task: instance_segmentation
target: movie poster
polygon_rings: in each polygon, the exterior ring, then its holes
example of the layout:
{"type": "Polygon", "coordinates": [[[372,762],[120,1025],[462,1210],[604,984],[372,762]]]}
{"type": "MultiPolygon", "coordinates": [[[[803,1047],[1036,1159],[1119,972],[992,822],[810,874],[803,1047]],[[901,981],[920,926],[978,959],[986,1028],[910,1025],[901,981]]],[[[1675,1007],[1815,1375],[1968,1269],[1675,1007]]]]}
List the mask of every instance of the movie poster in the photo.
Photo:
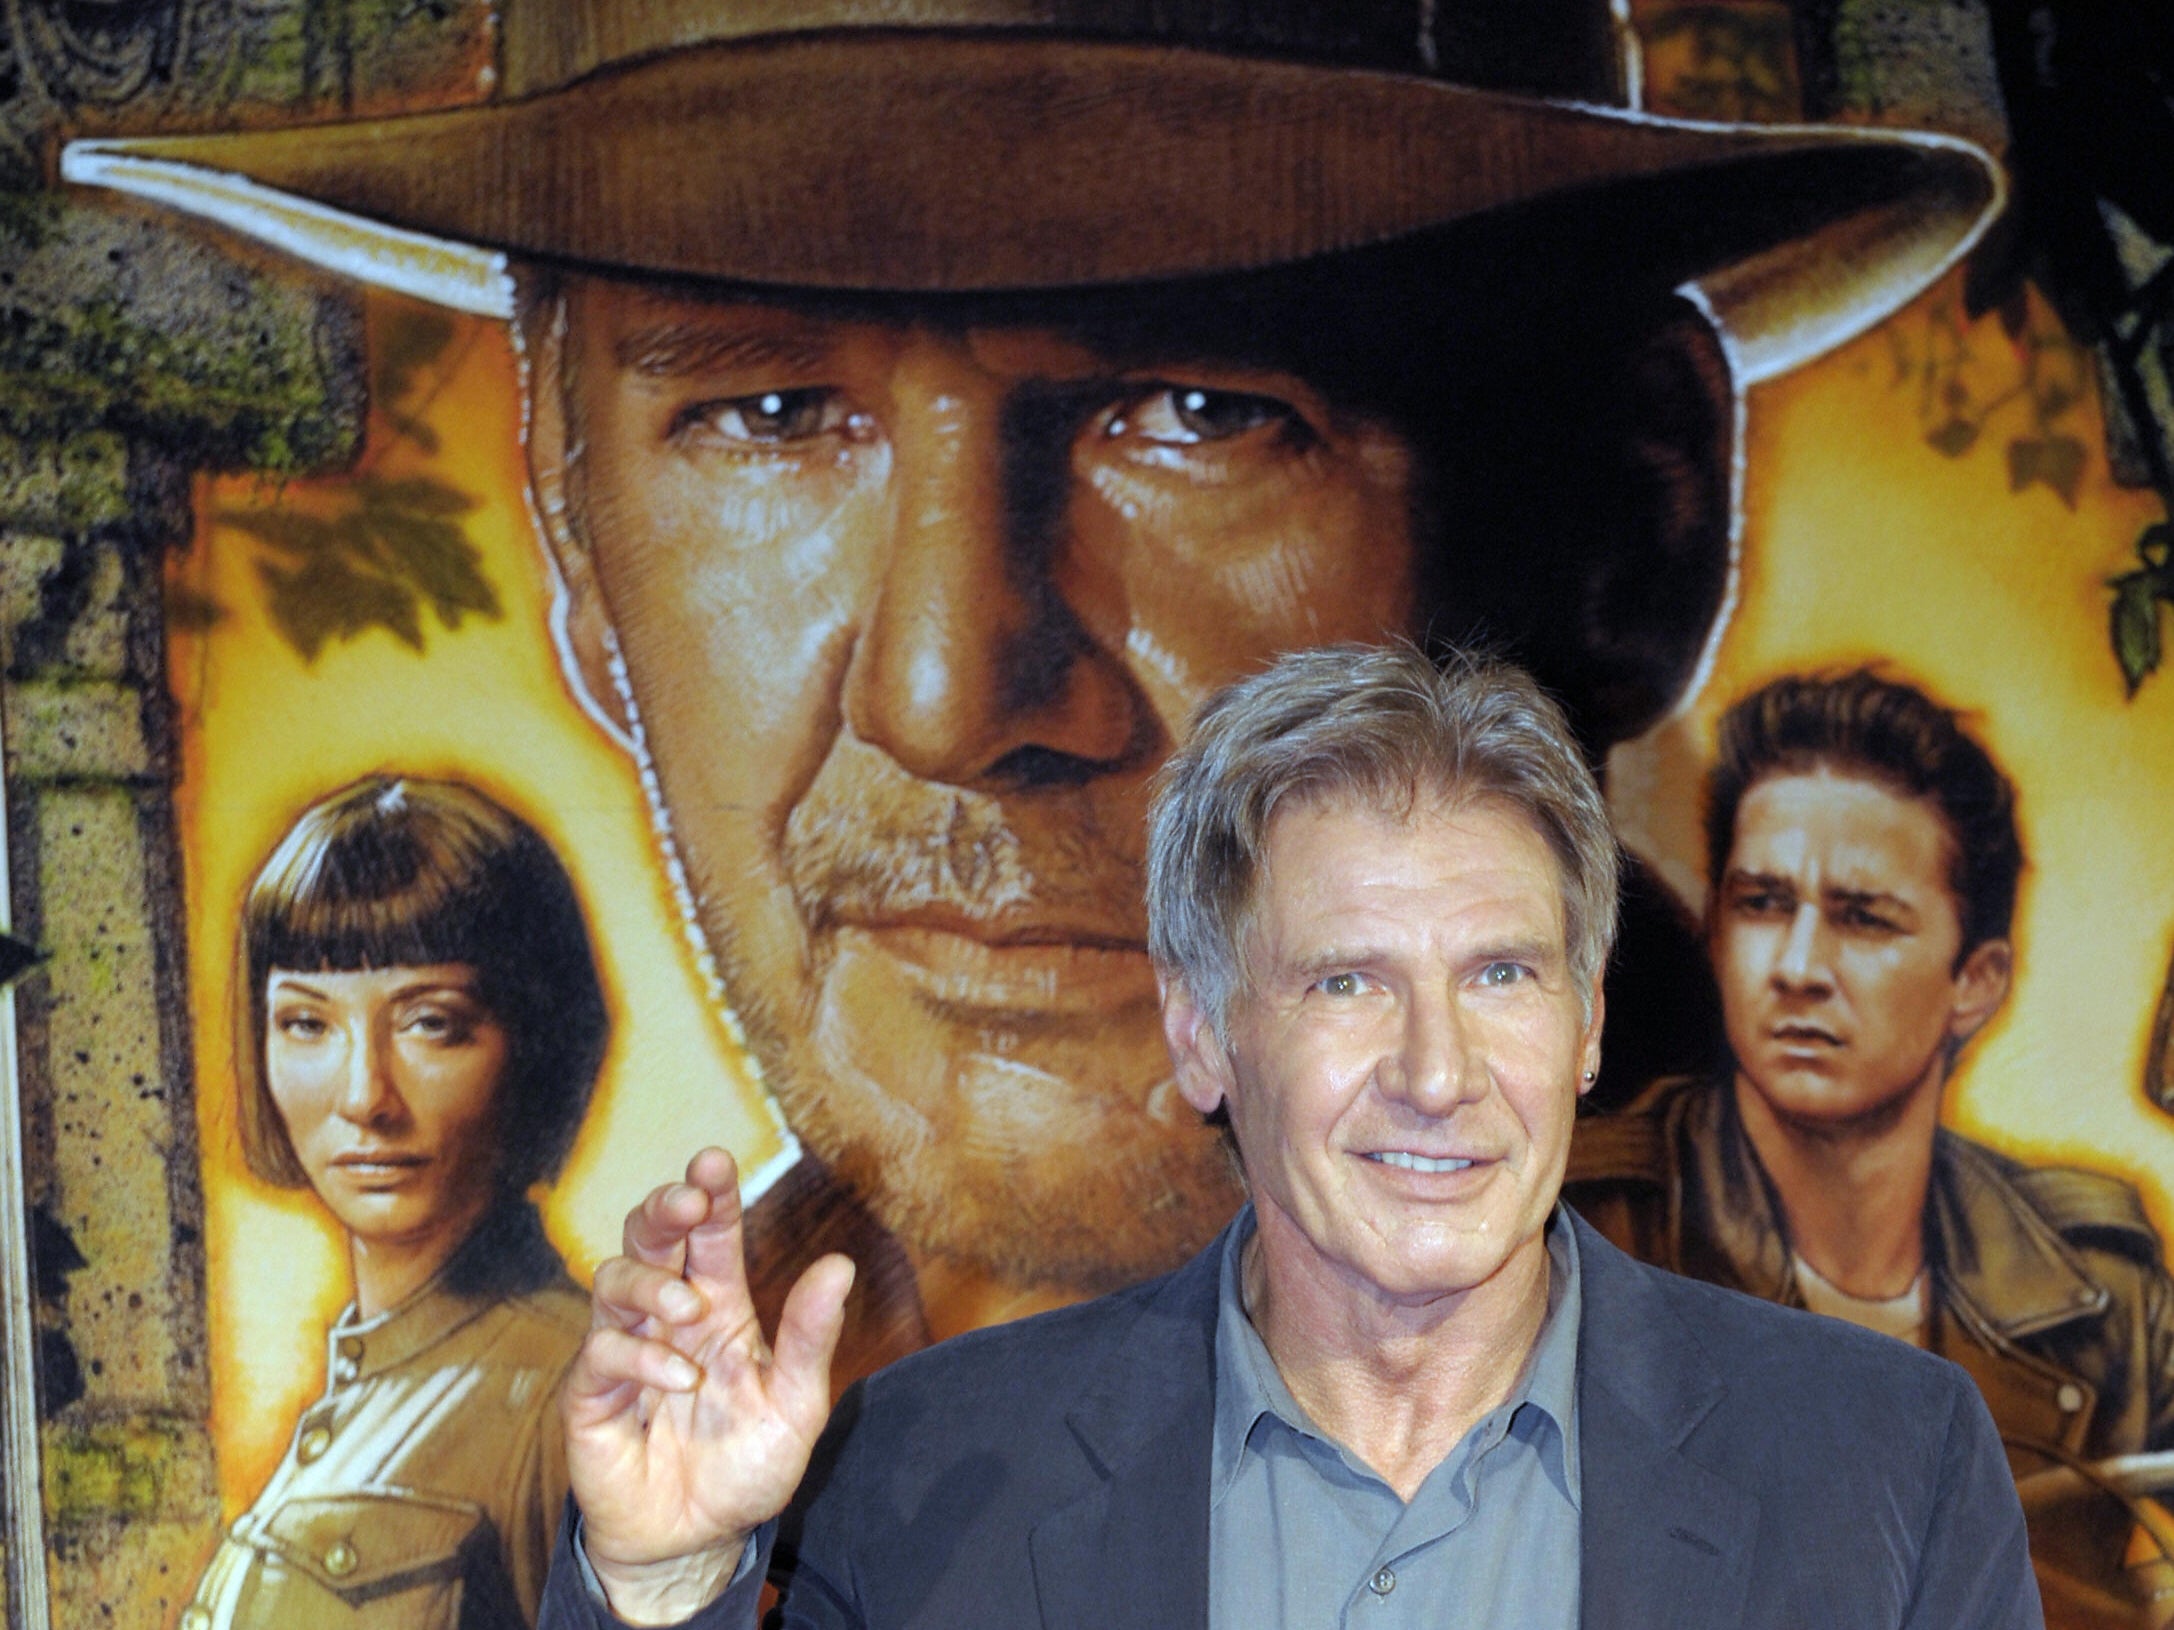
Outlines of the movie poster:
{"type": "Polygon", "coordinates": [[[1174,6],[1146,44],[1127,6],[936,6],[900,34],[895,6],[63,4],[13,7],[0,243],[0,489],[12,1007],[6,1290],[9,1622],[46,1625],[450,1624],[531,1618],[564,1484],[550,1400],[627,1207],[711,1142],[738,1160],[763,1305],[826,1249],[861,1262],[838,1383],[955,1332],[1043,1310],[1176,1267],[1243,1199],[1221,1144],[1169,1083],[1138,902],[1145,789],[1197,701],[1280,650],[1340,639],[1479,637],[1533,665],[1573,710],[1632,857],[1601,1083],[1572,1159],[1573,1193],[1655,1260],[1931,1344],[1977,1376],[2010,1443],[2054,1623],[2151,1626],[2174,1535],[2174,1303],[2160,1243],[2174,1220],[2174,682],[2163,671],[2174,423],[2167,25],[2066,4],[1643,0],[1591,8],[1589,69],[1452,0],[1318,27],[1294,0],[1219,38],[1232,8],[1174,6]],[[1764,1140],[1809,1123],[1745,1061],[1893,1034],[1916,1071],[1918,1275],[1852,1278],[1790,1169],[1764,1140]],[[1708,778],[1734,724],[1780,684],[1807,709],[1899,708],[1921,759],[1989,766],[1961,815],[1870,748],[1756,750],[1728,830],[1709,832],[1708,778]],[[1366,81],[1458,77],[1525,109],[1486,114],[1501,174],[1466,173],[1415,102],[1366,81]],[[1963,937],[1914,975],[1895,971],[1950,918],[1963,937]],[[1053,15],[1070,56],[1020,55],[1053,15]]]}

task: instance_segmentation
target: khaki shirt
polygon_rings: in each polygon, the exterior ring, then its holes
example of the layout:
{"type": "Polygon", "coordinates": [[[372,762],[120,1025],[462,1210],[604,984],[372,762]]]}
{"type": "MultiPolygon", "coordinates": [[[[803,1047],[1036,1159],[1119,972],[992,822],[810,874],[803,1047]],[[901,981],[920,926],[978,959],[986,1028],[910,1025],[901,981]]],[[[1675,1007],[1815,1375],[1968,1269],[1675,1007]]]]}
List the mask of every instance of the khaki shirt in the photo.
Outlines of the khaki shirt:
{"type": "Polygon", "coordinates": [[[570,1281],[525,1206],[511,1222],[485,1226],[444,1272],[400,1306],[366,1322],[347,1309],[328,1334],[327,1391],[298,1421],[289,1449],[264,1490],[219,1546],[181,1623],[182,1630],[299,1626],[392,1630],[475,1630],[533,1624],[566,1489],[563,1437],[556,1408],[559,1385],[589,1324],[588,1298],[570,1281]],[[524,1283],[522,1290],[477,1293],[473,1281],[524,1283]]]}

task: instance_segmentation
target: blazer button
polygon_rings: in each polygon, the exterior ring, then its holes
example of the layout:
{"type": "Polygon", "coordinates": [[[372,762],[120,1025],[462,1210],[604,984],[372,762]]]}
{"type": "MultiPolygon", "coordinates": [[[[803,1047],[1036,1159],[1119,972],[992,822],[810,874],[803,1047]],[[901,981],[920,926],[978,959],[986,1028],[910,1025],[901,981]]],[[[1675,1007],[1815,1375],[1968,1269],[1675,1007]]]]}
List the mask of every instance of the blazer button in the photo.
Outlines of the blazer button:
{"type": "Polygon", "coordinates": [[[2073,1383],[2063,1383],[2059,1388],[2056,1395],[2056,1401],[2059,1408],[2063,1413],[2072,1414],[2080,1410],[2084,1404],[2084,1395],[2080,1387],[2073,1383]]]}
{"type": "Polygon", "coordinates": [[[308,1429],[300,1439],[297,1450],[298,1460],[304,1464],[310,1464],[325,1453],[332,1441],[332,1433],[325,1427],[321,1425],[308,1429]]]}
{"type": "Polygon", "coordinates": [[[323,1563],[327,1571],[335,1577],[344,1577],[355,1570],[359,1560],[353,1546],[344,1540],[333,1543],[324,1554],[323,1563]]]}
{"type": "Polygon", "coordinates": [[[182,1615],[179,1621],[179,1630],[209,1630],[212,1622],[210,1612],[201,1606],[190,1606],[182,1615]]]}

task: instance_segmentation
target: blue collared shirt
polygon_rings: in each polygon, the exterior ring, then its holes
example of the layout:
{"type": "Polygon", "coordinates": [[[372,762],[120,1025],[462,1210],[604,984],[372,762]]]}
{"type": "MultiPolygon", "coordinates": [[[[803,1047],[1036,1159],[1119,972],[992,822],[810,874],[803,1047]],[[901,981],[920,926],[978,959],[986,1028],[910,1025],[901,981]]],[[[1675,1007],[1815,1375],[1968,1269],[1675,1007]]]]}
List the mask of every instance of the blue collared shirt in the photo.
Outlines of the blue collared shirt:
{"type": "Polygon", "coordinates": [[[1578,1249],[1569,1221],[1558,1206],[1545,1233],[1550,1265],[1548,1309],[1531,1358],[1510,1399],[1476,1423],[1406,1504],[1389,1484],[1315,1425],[1292,1397],[1244,1307],[1240,1261],[1254,1227],[1250,1210],[1226,1236],[1216,1342],[1216,1412],[1211,1467],[1210,1630],[1343,1626],[1356,1630],[1437,1630],[1441,1627],[1571,1630],[1579,1615],[1580,1497],[1576,1380],[1580,1303],[1578,1249]]]}

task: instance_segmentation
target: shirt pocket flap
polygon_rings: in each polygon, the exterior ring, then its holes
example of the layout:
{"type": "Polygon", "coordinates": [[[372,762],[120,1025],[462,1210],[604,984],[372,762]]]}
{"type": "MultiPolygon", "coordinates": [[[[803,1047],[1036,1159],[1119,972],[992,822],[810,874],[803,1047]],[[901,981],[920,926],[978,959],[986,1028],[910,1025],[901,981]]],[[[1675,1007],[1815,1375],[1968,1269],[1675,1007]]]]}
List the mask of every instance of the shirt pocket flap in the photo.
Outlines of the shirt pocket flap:
{"type": "Polygon", "coordinates": [[[338,1596],[356,1602],[433,1581],[460,1577],[466,1565],[466,1554],[488,1522],[480,1507],[472,1503],[391,1489],[287,1500],[264,1525],[262,1540],[287,1563],[338,1596]]]}

